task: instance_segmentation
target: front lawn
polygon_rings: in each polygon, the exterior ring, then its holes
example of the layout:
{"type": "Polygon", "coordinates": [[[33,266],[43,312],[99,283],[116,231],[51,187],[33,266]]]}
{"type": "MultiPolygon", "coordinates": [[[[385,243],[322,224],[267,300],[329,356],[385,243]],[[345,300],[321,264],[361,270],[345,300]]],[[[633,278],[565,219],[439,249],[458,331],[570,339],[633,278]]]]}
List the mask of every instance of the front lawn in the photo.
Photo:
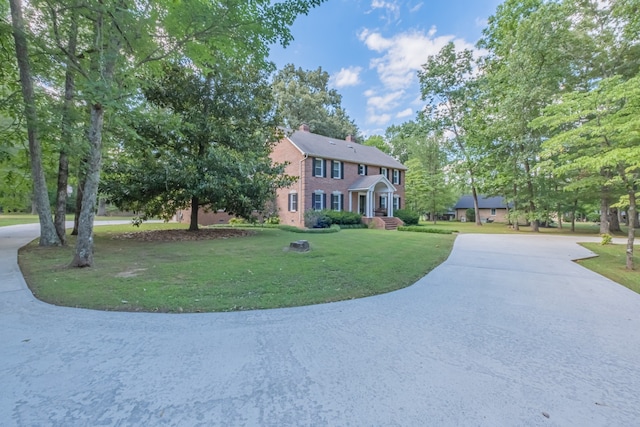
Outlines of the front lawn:
{"type": "MultiPolygon", "coordinates": [[[[19,262],[28,284],[38,298],[54,304],[108,310],[178,312],[202,312],[258,309],[307,305],[356,298],[388,292],[410,285],[445,260],[450,252],[455,237],[450,235],[393,232],[378,230],[345,230],[330,234],[299,234],[271,228],[252,228],[252,236],[186,241],[143,241],[132,234],[125,238],[114,238],[125,233],[134,233],[139,230],[128,225],[95,227],[95,266],[87,269],[70,269],[66,267],[72,258],[74,239],[70,239],[69,246],[61,248],[40,248],[33,242],[20,250],[19,262]],[[286,250],[291,241],[307,239],[312,247],[309,253],[297,253],[286,250]]],[[[144,224],[140,230],[185,228],[177,224],[144,224]]]]}
{"type": "Polygon", "coordinates": [[[598,255],[598,257],[578,261],[581,265],[606,277],[640,294],[640,257],[638,254],[640,247],[634,247],[634,261],[635,271],[626,270],[626,245],[622,244],[616,244],[602,245],[598,243],[582,243],[581,245],[590,250],[598,255]]]}

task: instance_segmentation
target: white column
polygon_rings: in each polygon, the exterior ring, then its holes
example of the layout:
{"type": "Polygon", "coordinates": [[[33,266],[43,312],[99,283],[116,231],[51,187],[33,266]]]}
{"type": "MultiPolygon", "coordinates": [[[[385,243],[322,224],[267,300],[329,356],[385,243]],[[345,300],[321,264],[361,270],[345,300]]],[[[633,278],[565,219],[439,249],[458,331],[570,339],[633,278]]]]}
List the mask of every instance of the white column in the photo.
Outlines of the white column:
{"type": "Polygon", "coordinates": [[[373,203],[373,190],[369,190],[367,193],[367,217],[372,217],[374,216],[373,211],[373,207],[372,209],[373,203]]]}
{"type": "Polygon", "coordinates": [[[390,191],[388,191],[387,194],[387,215],[388,217],[392,217],[393,215],[393,196],[392,198],[393,193],[390,191]]]}
{"type": "Polygon", "coordinates": [[[352,207],[352,192],[350,191],[348,191],[348,195],[349,201],[348,199],[349,212],[353,212],[352,207]]]}

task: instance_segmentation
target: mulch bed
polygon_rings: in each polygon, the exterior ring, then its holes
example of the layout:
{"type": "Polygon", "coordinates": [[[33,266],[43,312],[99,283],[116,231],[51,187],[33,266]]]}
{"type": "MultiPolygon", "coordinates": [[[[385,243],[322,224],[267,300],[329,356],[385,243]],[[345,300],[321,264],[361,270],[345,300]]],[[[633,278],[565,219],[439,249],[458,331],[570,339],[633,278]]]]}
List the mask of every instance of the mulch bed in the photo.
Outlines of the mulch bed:
{"type": "Polygon", "coordinates": [[[122,240],[132,240],[152,242],[187,241],[221,239],[225,239],[239,237],[247,237],[255,234],[255,232],[250,230],[236,229],[201,229],[197,231],[179,230],[157,230],[134,232],[129,232],[115,235],[111,238],[122,240]]]}

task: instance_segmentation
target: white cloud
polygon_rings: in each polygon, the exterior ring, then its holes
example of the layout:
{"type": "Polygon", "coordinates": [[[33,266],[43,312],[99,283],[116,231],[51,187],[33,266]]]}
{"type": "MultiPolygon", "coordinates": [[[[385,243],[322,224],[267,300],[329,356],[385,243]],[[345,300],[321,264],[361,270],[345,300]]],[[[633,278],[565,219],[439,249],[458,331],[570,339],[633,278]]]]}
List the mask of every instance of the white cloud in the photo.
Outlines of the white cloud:
{"type": "Polygon", "coordinates": [[[397,1],[371,0],[371,7],[372,11],[377,9],[381,9],[385,12],[387,21],[390,22],[398,20],[400,16],[400,7],[397,1]]]}
{"type": "Polygon", "coordinates": [[[405,89],[418,79],[416,73],[426,61],[429,56],[437,54],[447,43],[453,41],[458,49],[473,49],[473,45],[461,39],[456,38],[452,35],[436,36],[436,30],[433,26],[428,33],[414,30],[397,34],[389,38],[385,38],[379,33],[365,29],[359,35],[360,40],[370,49],[384,55],[371,59],[370,67],[376,70],[381,81],[386,88],[392,90],[405,89]]]}
{"type": "Polygon", "coordinates": [[[368,114],[367,119],[367,123],[370,123],[382,126],[386,125],[391,119],[392,118],[390,114],[379,114],[381,115],[373,114],[368,114]]]}
{"type": "Polygon", "coordinates": [[[396,118],[403,118],[411,116],[414,114],[414,110],[412,108],[408,108],[406,109],[401,111],[396,114],[396,118]]]}
{"type": "Polygon", "coordinates": [[[404,95],[404,91],[397,91],[388,93],[383,96],[379,96],[375,95],[367,98],[367,105],[369,108],[373,108],[380,111],[387,111],[397,107],[399,99],[404,95]]]}
{"type": "Polygon", "coordinates": [[[361,67],[351,67],[347,68],[343,68],[337,73],[331,77],[331,81],[333,85],[337,88],[352,86],[358,85],[361,81],[360,80],[361,67]]]}
{"type": "Polygon", "coordinates": [[[410,13],[414,13],[421,9],[424,3],[422,2],[419,3],[409,9],[410,13]]]}

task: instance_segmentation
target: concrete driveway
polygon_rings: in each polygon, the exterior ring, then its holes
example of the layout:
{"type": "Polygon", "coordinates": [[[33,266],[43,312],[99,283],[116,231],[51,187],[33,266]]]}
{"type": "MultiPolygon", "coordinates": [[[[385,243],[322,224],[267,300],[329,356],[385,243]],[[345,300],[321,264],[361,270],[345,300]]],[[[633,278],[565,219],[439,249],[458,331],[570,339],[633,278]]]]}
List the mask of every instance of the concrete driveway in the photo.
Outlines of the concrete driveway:
{"type": "Polygon", "coordinates": [[[5,426],[197,426],[635,426],[640,425],[640,296],[573,263],[572,259],[592,255],[569,238],[509,235],[460,235],[449,260],[411,287],[393,293],[357,300],[300,308],[213,314],[147,314],[102,312],[51,306],[33,299],[15,263],[16,249],[37,235],[37,226],[0,227],[0,425],[5,426]]]}

